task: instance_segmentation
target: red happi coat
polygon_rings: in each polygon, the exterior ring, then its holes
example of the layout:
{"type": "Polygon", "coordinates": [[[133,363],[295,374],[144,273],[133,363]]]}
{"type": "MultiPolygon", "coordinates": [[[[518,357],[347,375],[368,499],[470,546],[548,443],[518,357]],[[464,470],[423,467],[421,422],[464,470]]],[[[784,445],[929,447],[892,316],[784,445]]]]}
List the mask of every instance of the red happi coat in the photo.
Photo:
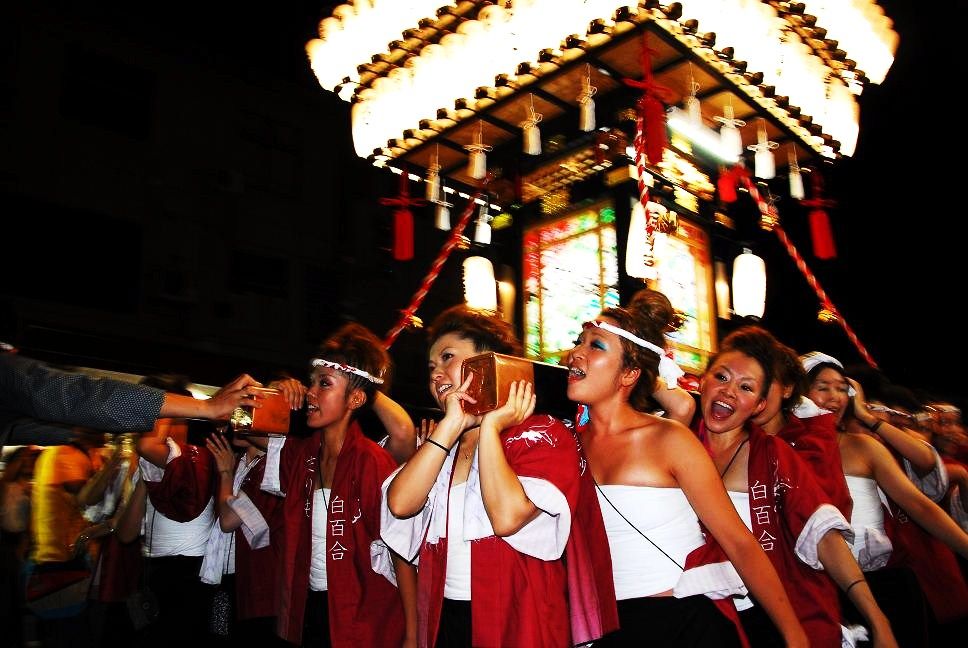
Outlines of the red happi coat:
{"type": "MultiPolygon", "coordinates": [[[[329,503],[326,534],[329,623],[333,648],[355,648],[359,646],[395,646],[402,642],[406,630],[401,598],[395,586],[371,568],[370,545],[380,537],[381,484],[397,465],[384,449],[363,436],[357,423],[349,427],[337,461],[329,503]]],[[[313,496],[319,485],[318,457],[323,439],[323,432],[318,430],[306,438],[289,437],[282,449],[279,466],[280,483],[286,495],[282,507],[284,530],[279,541],[277,616],[277,634],[291,643],[301,643],[305,609],[309,587],[313,496]]]]}
{"type": "MultiPolygon", "coordinates": [[[[471,542],[471,589],[472,645],[477,646],[499,646],[560,647],[600,637],[618,627],[607,540],[591,477],[578,450],[575,436],[559,421],[547,415],[536,415],[500,434],[508,463],[518,477],[545,480],[565,497],[572,521],[563,559],[544,560],[519,552],[504,539],[493,535],[471,542]]],[[[439,626],[447,564],[447,536],[428,543],[425,536],[419,551],[418,582],[418,644],[424,648],[434,646],[439,626]]],[[[437,479],[451,483],[453,471],[443,470],[437,479]]],[[[444,516],[449,509],[449,497],[442,506],[444,516]]]]}
{"type": "Polygon", "coordinates": [[[834,414],[825,414],[801,419],[787,413],[786,423],[776,436],[787,442],[807,464],[812,469],[815,480],[827,496],[829,502],[838,508],[847,520],[850,520],[853,505],[843,471],[834,414]]]}
{"type": "MultiPolygon", "coordinates": [[[[752,533],[766,553],[777,572],[800,622],[814,647],[839,648],[841,641],[840,612],[836,585],[824,572],[810,567],[798,558],[795,552],[797,539],[823,506],[827,505],[835,517],[827,516],[828,521],[815,533],[818,541],[823,535],[823,530],[833,528],[846,530],[850,527],[834,511],[829,498],[816,482],[812,471],[790,446],[782,440],[766,434],[759,426],[749,425],[749,442],[748,479],[752,533]]],[[[704,423],[700,422],[698,436],[708,448],[708,436],[704,423]]],[[[807,548],[813,553],[812,560],[817,561],[814,548],[807,548]]]]}
{"type": "MultiPolygon", "coordinates": [[[[894,547],[888,565],[909,567],[915,574],[936,619],[941,623],[947,623],[968,617],[968,588],[957,558],[947,545],[926,531],[906,514],[894,501],[889,498],[889,511],[885,513],[885,530],[894,547]]],[[[899,455],[888,446],[894,458],[901,462],[899,455]]]]}
{"type": "Polygon", "coordinates": [[[211,453],[206,448],[188,444],[178,444],[180,455],[165,465],[163,478],[158,482],[145,481],[148,496],[156,510],[174,522],[184,523],[189,522],[201,515],[216,493],[216,482],[217,474],[211,453]]]}
{"type": "Polygon", "coordinates": [[[235,561],[237,618],[241,620],[258,617],[273,616],[276,612],[276,594],[277,582],[276,573],[279,563],[278,549],[284,530],[282,510],[284,499],[260,490],[266,463],[264,456],[245,476],[240,488],[259,510],[269,527],[269,545],[258,549],[252,549],[241,527],[235,531],[235,561]]]}

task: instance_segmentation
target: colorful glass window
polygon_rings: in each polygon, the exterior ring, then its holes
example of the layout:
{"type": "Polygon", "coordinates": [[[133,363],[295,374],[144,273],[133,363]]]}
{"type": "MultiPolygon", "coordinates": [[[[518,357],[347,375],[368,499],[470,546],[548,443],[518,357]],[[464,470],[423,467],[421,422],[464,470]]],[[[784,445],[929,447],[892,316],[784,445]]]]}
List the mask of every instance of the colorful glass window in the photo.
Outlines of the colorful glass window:
{"type": "Polygon", "coordinates": [[[526,351],[529,357],[557,364],[565,353],[572,348],[584,322],[594,318],[602,309],[619,305],[617,244],[614,225],[615,213],[611,203],[603,202],[574,211],[563,218],[533,228],[525,232],[523,244],[523,270],[525,294],[525,333],[526,351]]]}

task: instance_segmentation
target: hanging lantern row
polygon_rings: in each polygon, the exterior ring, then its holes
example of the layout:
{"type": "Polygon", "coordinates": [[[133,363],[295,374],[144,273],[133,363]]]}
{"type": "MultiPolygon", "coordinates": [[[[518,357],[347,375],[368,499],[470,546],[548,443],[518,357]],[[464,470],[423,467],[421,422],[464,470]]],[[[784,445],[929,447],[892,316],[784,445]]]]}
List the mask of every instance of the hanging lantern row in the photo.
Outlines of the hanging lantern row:
{"type": "MultiPolygon", "coordinates": [[[[668,33],[737,85],[750,101],[773,114],[807,146],[828,157],[844,154],[852,153],[857,131],[856,103],[852,96],[863,88],[864,74],[833,56],[819,56],[815,47],[829,48],[826,44],[816,45],[802,15],[792,15],[787,3],[752,3],[739,0],[694,0],[668,5],[575,0],[530,0],[509,5],[464,2],[438,9],[436,18],[415,19],[414,9],[390,8],[405,3],[370,0],[358,3],[354,16],[343,10],[336,25],[330,21],[322,37],[307,45],[314,70],[325,88],[334,89],[332,69],[356,69],[338,82],[343,97],[347,87],[352,88],[354,142],[361,157],[396,157],[468,116],[445,108],[459,103],[476,112],[479,87],[486,96],[481,108],[552,71],[591,52],[632,27],[650,22],[668,33]],[[409,21],[397,25],[404,38],[393,41],[391,51],[363,55],[351,37],[373,21],[389,22],[398,18],[409,21]],[[365,9],[387,5],[382,15],[365,9]],[[345,52],[334,47],[334,42],[350,46],[345,52]],[[696,37],[700,23],[707,33],[696,37]],[[728,45],[712,49],[716,42],[728,45]]],[[[583,108],[593,99],[584,91],[577,100],[583,108]]],[[[889,41],[884,50],[893,53],[889,41]]]]}

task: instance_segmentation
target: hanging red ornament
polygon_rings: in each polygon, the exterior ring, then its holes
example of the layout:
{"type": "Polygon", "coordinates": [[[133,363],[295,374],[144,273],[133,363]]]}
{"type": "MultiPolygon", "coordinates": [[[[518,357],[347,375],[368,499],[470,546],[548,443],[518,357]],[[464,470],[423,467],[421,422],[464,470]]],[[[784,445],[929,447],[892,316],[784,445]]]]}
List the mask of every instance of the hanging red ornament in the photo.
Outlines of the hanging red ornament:
{"type": "Polygon", "coordinates": [[[666,130],[666,104],[671,103],[674,96],[669,89],[656,83],[653,74],[651,57],[654,52],[648,45],[648,32],[643,32],[641,61],[643,76],[641,80],[623,79],[625,84],[642,90],[642,95],[637,103],[638,110],[636,140],[642,139],[641,145],[636,145],[636,150],[642,150],[651,164],[656,165],[661,161],[667,141],[666,130]]]}
{"type": "Polygon", "coordinates": [[[405,171],[400,171],[400,194],[394,198],[380,198],[380,204],[387,206],[394,206],[398,208],[394,210],[393,240],[392,257],[398,261],[410,261],[414,255],[414,244],[413,217],[409,207],[424,205],[426,201],[418,198],[411,198],[409,192],[409,174],[405,171]]]}
{"type": "Polygon", "coordinates": [[[811,208],[808,218],[813,247],[814,256],[819,259],[826,260],[836,258],[836,249],[829,218],[826,209],[836,205],[835,201],[830,200],[823,197],[823,180],[819,171],[814,169],[811,175],[812,197],[808,200],[801,201],[802,205],[811,208]]]}
{"type": "Polygon", "coordinates": [[[735,202],[738,198],[737,189],[741,181],[749,178],[749,171],[743,166],[738,164],[728,169],[721,167],[721,171],[717,180],[717,187],[720,201],[727,204],[735,202]]]}

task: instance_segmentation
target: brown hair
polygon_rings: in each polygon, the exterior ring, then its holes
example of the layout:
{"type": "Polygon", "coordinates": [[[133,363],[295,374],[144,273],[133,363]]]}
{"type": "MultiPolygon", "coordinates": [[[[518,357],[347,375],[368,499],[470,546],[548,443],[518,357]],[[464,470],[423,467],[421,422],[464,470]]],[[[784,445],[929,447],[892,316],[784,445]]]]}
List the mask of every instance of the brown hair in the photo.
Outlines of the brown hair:
{"type": "Polygon", "coordinates": [[[364,377],[348,373],[347,395],[354,389],[361,389],[367,397],[367,405],[371,405],[377,389],[388,389],[391,364],[390,358],[382,343],[371,331],[357,323],[349,323],[344,325],[324,341],[317,350],[316,357],[332,362],[348,365],[365,371],[375,377],[384,378],[384,383],[380,386],[364,377]]]}
{"type": "MultiPolygon", "coordinates": [[[[626,308],[617,307],[605,309],[600,316],[609,318],[615,321],[619,327],[664,349],[664,333],[677,322],[676,313],[669,300],[663,293],[648,288],[637,293],[626,308]]],[[[642,374],[633,387],[629,396],[629,404],[638,411],[649,411],[655,405],[651,395],[655,390],[660,356],[653,351],[620,337],[623,353],[623,368],[627,369],[638,368],[642,374]]]]}
{"type": "MultiPolygon", "coordinates": [[[[783,361],[780,350],[781,345],[771,333],[761,327],[753,326],[744,326],[731,333],[722,341],[720,349],[709,361],[707,365],[707,371],[723,353],[734,351],[742,353],[755,360],[762,367],[764,379],[759,396],[765,397],[783,361]]],[[[794,359],[799,363],[799,357],[794,355],[794,359]]]]}
{"type": "Polygon", "coordinates": [[[446,334],[452,333],[472,342],[476,351],[482,353],[489,351],[510,355],[523,356],[523,348],[509,323],[490,313],[469,308],[462,304],[447,309],[438,315],[428,329],[428,344],[431,345],[446,334]]]}

